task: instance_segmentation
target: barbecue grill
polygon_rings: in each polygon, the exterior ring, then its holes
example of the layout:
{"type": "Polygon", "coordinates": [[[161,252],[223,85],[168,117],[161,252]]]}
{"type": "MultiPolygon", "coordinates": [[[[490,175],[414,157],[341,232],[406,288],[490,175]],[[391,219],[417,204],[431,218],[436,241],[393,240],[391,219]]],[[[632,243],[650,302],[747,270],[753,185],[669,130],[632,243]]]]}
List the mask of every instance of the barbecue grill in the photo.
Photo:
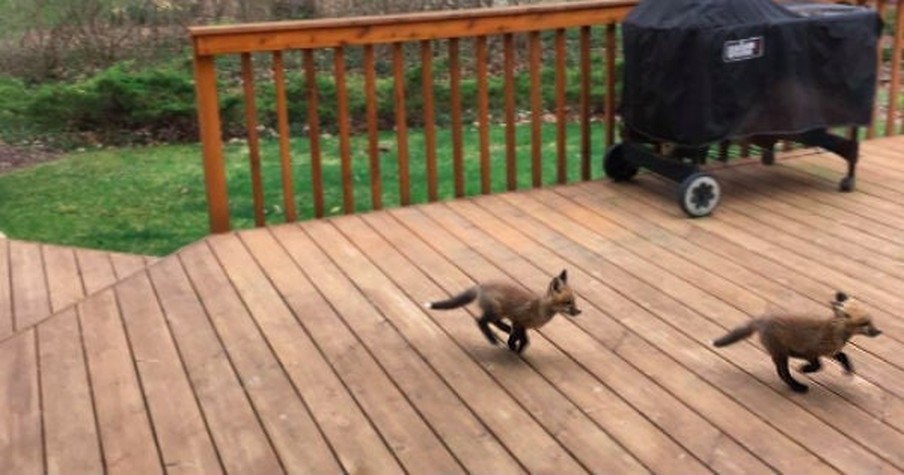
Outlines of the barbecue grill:
{"type": "Polygon", "coordinates": [[[875,11],[857,6],[794,2],[779,4],[771,0],[642,0],[623,23],[624,78],[621,102],[622,142],[609,149],[604,158],[604,171],[614,181],[630,180],[641,167],[679,183],[679,204],[690,217],[710,215],[722,195],[716,178],[702,169],[712,145],[720,144],[724,153],[728,142],[739,138],[762,149],[763,164],[773,163],[775,143],[784,140],[823,148],[846,159],[849,171],[839,184],[842,191],[852,191],[858,152],[856,128],[871,122],[876,86],[877,45],[882,23],[875,11]],[[832,128],[853,128],[849,137],[832,133],[832,128]]]}

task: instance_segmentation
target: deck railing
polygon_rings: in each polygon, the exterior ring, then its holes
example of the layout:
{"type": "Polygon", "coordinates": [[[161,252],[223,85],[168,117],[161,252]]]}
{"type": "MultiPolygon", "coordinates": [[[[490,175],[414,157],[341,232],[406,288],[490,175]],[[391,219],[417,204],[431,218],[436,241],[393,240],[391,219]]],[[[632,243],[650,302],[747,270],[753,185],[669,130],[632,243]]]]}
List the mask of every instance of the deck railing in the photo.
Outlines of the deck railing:
{"type": "MultiPolygon", "coordinates": [[[[383,178],[378,110],[386,111],[387,105],[378,103],[377,77],[390,77],[394,82],[391,108],[397,166],[398,205],[411,204],[411,155],[425,164],[426,200],[439,199],[438,168],[451,162],[454,196],[465,195],[465,154],[463,142],[462,76],[473,74],[476,80],[476,110],[470,112],[476,125],[480,193],[491,193],[491,163],[504,162],[505,189],[518,189],[516,147],[516,128],[522,123],[529,127],[530,187],[543,186],[544,124],[555,124],[555,182],[568,181],[569,157],[577,156],[577,179],[590,180],[592,163],[615,141],[618,42],[617,26],[638,0],[599,0],[557,4],[417,14],[190,28],[193,44],[200,125],[211,232],[230,230],[230,212],[218,89],[223,73],[217,69],[217,58],[238,57],[244,103],[254,221],[259,227],[266,222],[255,80],[258,76],[253,58],[269,55],[275,100],[283,211],[287,222],[298,219],[291,139],[286,66],[295,57],[304,76],[310,188],[301,192],[310,199],[314,217],[326,215],[325,186],[342,186],[341,212],[356,212],[351,139],[359,133],[366,135],[369,166],[370,209],[383,208],[383,178]],[[318,110],[317,76],[330,73],[335,87],[335,124],[342,183],[325,183],[322,170],[321,132],[323,125],[318,110]],[[405,91],[407,68],[420,67],[419,127],[423,135],[423,149],[412,150],[409,143],[409,91],[405,91]],[[347,57],[354,54],[360,61],[363,93],[366,106],[365,117],[350,117],[347,57]],[[541,67],[552,65],[554,72],[554,106],[543,106],[541,67]],[[489,76],[501,76],[503,80],[501,110],[491,110],[489,76]],[[528,99],[516,104],[515,70],[529,75],[528,99]],[[567,62],[578,71],[579,97],[566,98],[567,62]],[[437,156],[437,128],[447,127],[451,142],[450,152],[437,156]],[[438,106],[433,90],[437,80],[447,81],[449,97],[438,106]],[[567,146],[566,129],[568,122],[579,128],[579,146],[567,146]],[[504,129],[499,147],[491,143],[491,127],[504,129]],[[594,64],[604,69],[602,85],[592,81],[594,64]],[[384,54],[388,67],[378,67],[378,47],[384,54]],[[445,74],[439,79],[434,71],[439,57],[445,74]],[[442,107],[443,125],[438,125],[438,108],[442,107]],[[419,54],[405,55],[406,49],[417,49],[419,54]],[[518,53],[526,59],[519,70],[518,53]],[[329,69],[317,66],[330,59],[329,69]]],[[[886,135],[901,133],[898,100],[904,8],[895,8],[894,18],[885,20],[895,25],[891,48],[879,49],[881,98],[876,108],[877,119],[866,133],[870,138],[878,134],[875,124],[882,124],[886,135]]],[[[870,2],[885,18],[895,4],[885,0],[870,2]]]]}

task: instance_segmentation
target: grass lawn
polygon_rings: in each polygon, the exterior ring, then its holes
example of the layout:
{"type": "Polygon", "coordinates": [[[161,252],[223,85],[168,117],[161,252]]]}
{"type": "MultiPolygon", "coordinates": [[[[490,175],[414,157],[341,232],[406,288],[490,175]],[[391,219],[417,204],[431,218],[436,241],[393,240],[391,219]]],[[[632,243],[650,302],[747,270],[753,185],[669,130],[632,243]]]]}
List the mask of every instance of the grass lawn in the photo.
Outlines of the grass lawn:
{"type": "MultiPolygon", "coordinates": [[[[134,149],[110,149],[73,153],[60,160],[0,176],[0,230],[10,238],[151,255],[165,255],[205,236],[209,230],[199,145],[169,145],[134,149]]],[[[227,179],[233,228],[246,228],[254,226],[246,145],[240,143],[226,145],[227,179]]],[[[262,143],[264,185],[268,224],[285,222],[282,204],[278,145],[274,139],[262,143]]],[[[340,214],[342,210],[341,174],[337,138],[324,137],[322,146],[325,204],[328,214],[340,214]]],[[[307,140],[296,138],[291,142],[296,204],[301,220],[313,216],[307,140]]],[[[366,137],[355,137],[352,142],[356,211],[370,210],[370,180],[366,137]]],[[[394,133],[381,135],[381,143],[386,149],[381,162],[384,207],[399,206],[397,162],[394,133]]],[[[426,202],[425,166],[423,158],[424,136],[416,131],[410,131],[409,138],[411,197],[414,202],[426,202]]],[[[475,128],[465,128],[464,135],[466,194],[478,194],[480,189],[478,134],[475,128]]],[[[447,131],[438,131],[437,151],[441,200],[453,197],[451,138],[447,131]]],[[[492,188],[494,192],[505,190],[504,129],[499,127],[491,130],[492,188]]],[[[517,129],[519,188],[528,188],[531,182],[529,125],[517,129]]],[[[544,183],[555,183],[555,125],[545,125],[543,132],[544,183]]],[[[568,126],[568,179],[573,182],[579,178],[580,131],[576,126],[568,126]]],[[[603,124],[593,124],[592,174],[594,178],[602,176],[603,124]]]]}

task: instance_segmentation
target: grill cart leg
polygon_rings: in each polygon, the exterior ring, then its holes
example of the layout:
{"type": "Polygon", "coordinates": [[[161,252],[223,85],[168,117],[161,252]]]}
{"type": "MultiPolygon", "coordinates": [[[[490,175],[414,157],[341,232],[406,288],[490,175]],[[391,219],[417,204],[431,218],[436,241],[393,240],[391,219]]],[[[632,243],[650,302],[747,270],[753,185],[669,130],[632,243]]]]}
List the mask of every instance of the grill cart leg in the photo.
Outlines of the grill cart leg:
{"type": "Polygon", "coordinates": [[[789,140],[809,146],[814,146],[822,148],[842,157],[848,163],[848,171],[846,176],[840,181],[839,186],[840,191],[847,192],[852,191],[855,186],[855,171],[859,153],[859,142],[856,137],[856,132],[851,134],[851,139],[832,134],[826,129],[817,129],[798,134],[758,136],[752,138],[752,142],[764,149],[762,160],[764,164],[771,164],[774,160],[774,145],[779,139],[789,140]]]}
{"type": "Polygon", "coordinates": [[[807,145],[820,147],[841,156],[848,163],[848,174],[840,181],[839,186],[840,191],[847,192],[852,191],[855,186],[855,171],[859,153],[859,142],[856,138],[856,134],[852,134],[852,138],[846,138],[832,134],[825,129],[819,129],[807,132],[796,137],[795,140],[807,145]]]}

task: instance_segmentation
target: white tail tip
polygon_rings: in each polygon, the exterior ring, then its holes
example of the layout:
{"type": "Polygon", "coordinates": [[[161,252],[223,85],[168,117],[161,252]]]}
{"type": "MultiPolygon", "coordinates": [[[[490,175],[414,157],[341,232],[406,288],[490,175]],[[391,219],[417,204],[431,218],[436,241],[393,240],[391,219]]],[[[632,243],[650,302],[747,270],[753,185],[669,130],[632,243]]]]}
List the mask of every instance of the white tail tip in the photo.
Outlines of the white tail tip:
{"type": "Polygon", "coordinates": [[[431,309],[433,308],[431,302],[426,302],[423,304],[424,308],[431,309]]]}

